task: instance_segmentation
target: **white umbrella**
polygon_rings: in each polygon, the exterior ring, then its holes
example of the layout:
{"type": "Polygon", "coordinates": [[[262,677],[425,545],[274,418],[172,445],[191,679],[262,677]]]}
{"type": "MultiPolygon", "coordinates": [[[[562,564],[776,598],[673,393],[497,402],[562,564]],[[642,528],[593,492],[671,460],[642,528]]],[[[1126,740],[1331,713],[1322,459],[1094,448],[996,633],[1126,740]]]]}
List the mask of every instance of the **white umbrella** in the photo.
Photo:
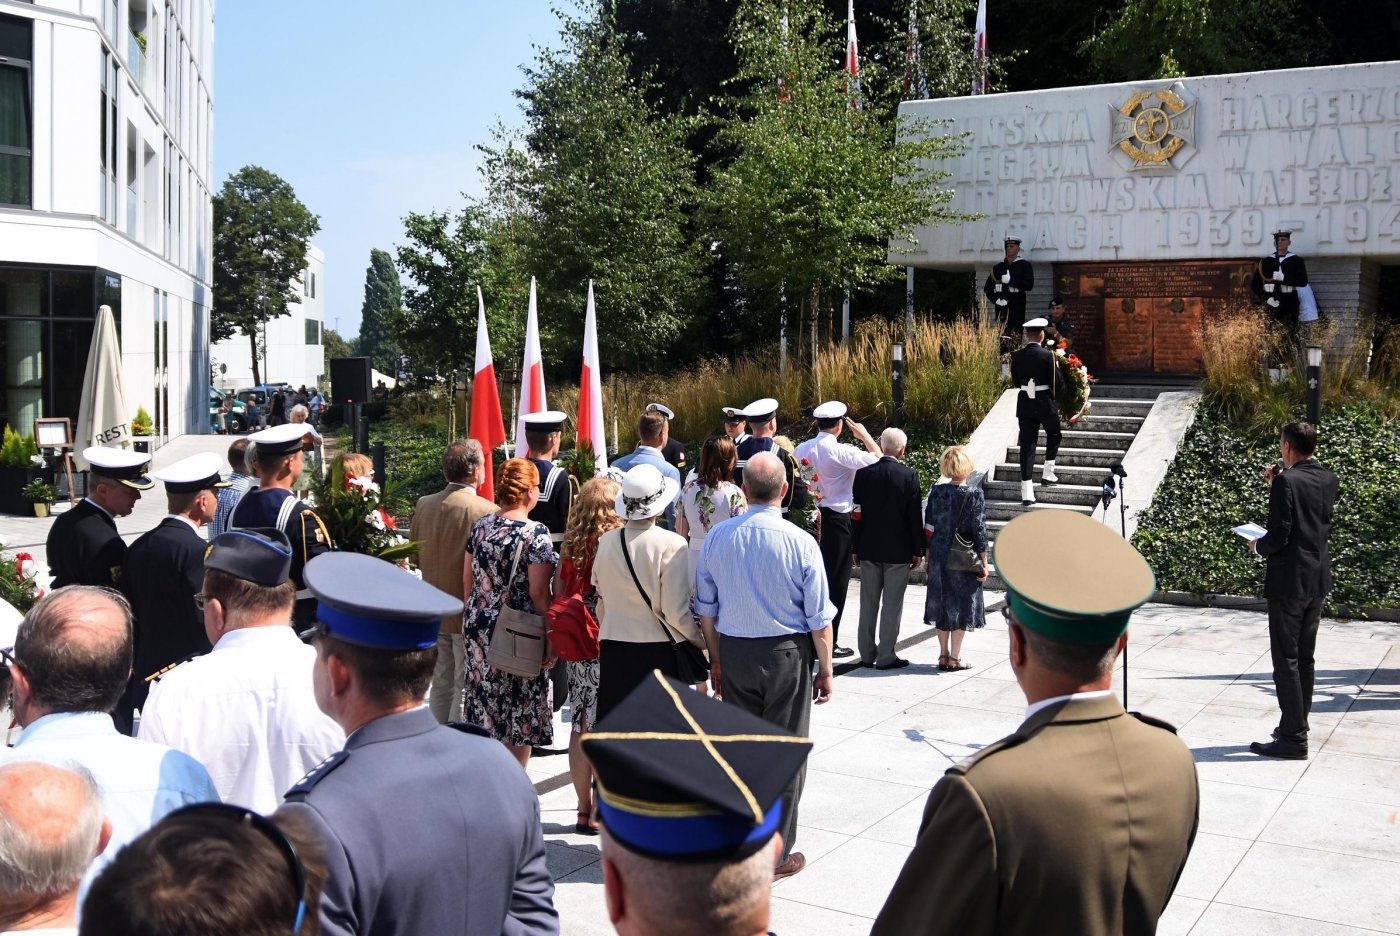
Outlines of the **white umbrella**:
{"type": "Polygon", "coordinates": [[[118,333],[110,306],[102,305],[99,309],[86,367],[74,444],[74,459],[81,471],[88,468],[80,453],[88,446],[103,446],[129,449],[133,448],[123,382],[123,373],[118,333]]]}

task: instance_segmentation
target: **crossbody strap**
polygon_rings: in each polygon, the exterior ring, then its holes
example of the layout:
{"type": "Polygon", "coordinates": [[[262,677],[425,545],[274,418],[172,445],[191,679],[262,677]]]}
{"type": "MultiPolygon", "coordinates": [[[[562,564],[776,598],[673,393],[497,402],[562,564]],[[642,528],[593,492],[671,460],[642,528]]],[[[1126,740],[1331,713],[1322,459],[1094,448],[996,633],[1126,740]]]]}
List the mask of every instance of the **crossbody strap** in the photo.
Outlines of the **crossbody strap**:
{"type": "Polygon", "coordinates": [[[510,574],[506,584],[506,593],[504,603],[505,606],[509,607],[509,600],[510,590],[513,586],[520,559],[525,545],[526,538],[523,526],[518,535],[518,539],[510,574]]]}
{"type": "Polygon", "coordinates": [[[650,599],[637,576],[627,545],[624,526],[619,532],[621,547],[627,566],[638,591],[669,642],[673,645],[677,643],[670,631],[655,610],[650,599]]]}

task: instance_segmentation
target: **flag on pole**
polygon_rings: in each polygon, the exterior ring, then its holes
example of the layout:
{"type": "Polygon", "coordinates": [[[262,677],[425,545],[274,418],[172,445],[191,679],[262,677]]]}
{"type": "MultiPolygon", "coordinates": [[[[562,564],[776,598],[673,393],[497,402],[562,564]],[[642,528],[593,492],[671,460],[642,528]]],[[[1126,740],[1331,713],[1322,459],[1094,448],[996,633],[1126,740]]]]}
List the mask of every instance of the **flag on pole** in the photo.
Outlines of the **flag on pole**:
{"type": "Polygon", "coordinates": [[[859,97],[860,93],[858,52],[858,46],[854,15],[854,0],[848,0],[847,43],[845,70],[848,76],[848,91],[852,109],[860,110],[859,97]]]}
{"type": "Polygon", "coordinates": [[[516,455],[523,458],[528,450],[525,434],[524,415],[541,412],[546,409],[545,388],[539,337],[536,291],[536,280],[532,275],[530,287],[524,355],[521,373],[521,388],[516,429],[516,455]]]}
{"type": "Polygon", "coordinates": [[[986,0],[979,0],[978,5],[975,30],[974,65],[974,75],[971,94],[976,95],[986,94],[988,86],[987,66],[988,50],[986,19],[986,0]]]}
{"type": "Polygon", "coordinates": [[[494,500],[492,452],[495,448],[506,441],[506,437],[488,332],[482,292],[477,286],[479,307],[471,409],[468,436],[481,444],[484,456],[484,479],[477,492],[483,498],[494,500]]]}
{"type": "Polygon", "coordinates": [[[917,0],[910,0],[909,19],[907,35],[906,63],[903,86],[903,96],[904,100],[925,99],[929,97],[928,87],[922,66],[917,14],[917,0]]]}
{"type": "Polygon", "coordinates": [[[606,442],[601,393],[601,368],[598,348],[596,315],[592,279],[588,284],[582,370],[577,415],[577,444],[581,446],[586,441],[592,448],[597,472],[602,473],[607,467],[606,442]]]}

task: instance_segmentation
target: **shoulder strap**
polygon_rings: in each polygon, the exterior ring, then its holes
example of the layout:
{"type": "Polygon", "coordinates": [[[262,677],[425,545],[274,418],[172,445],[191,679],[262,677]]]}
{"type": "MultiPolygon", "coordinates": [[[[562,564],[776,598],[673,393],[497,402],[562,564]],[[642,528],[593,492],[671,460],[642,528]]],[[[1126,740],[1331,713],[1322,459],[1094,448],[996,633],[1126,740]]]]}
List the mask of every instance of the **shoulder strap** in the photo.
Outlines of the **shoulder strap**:
{"type": "Polygon", "coordinates": [[[510,574],[506,582],[507,598],[509,593],[509,589],[513,586],[521,556],[526,540],[524,528],[522,528],[518,535],[516,548],[510,574]]]}
{"type": "Polygon", "coordinates": [[[290,495],[284,499],[277,516],[275,526],[280,532],[287,533],[287,526],[290,521],[295,507],[299,501],[294,495],[290,495]]]}
{"type": "Polygon", "coordinates": [[[619,534],[621,548],[627,565],[637,589],[655,619],[670,643],[675,646],[676,642],[672,636],[669,629],[657,614],[635,571],[625,537],[625,527],[622,527],[619,534]]]}

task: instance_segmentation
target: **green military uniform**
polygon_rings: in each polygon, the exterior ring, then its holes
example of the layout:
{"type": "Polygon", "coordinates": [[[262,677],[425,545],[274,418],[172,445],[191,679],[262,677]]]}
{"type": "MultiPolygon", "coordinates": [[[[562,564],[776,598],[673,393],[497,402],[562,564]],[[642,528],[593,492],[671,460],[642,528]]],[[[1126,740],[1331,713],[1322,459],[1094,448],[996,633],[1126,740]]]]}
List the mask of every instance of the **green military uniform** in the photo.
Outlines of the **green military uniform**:
{"type": "MultiPolygon", "coordinates": [[[[1038,936],[1136,936],[1154,933],[1186,862],[1197,829],[1199,794],[1193,757],[1168,724],[1126,711],[1108,690],[1043,700],[1016,732],[946,772],[930,794],[916,844],[875,925],[873,934],[1024,934],[1038,936]]],[[[1131,611],[1149,598],[1156,583],[1145,562],[1125,542],[1091,519],[1054,510],[1025,514],[1004,528],[993,553],[1016,624],[1054,640],[1110,647],[1124,631],[1131,611]],[[1058,559],[1051,570],[1042,559],[1053,550],[1058,559]]]]}

